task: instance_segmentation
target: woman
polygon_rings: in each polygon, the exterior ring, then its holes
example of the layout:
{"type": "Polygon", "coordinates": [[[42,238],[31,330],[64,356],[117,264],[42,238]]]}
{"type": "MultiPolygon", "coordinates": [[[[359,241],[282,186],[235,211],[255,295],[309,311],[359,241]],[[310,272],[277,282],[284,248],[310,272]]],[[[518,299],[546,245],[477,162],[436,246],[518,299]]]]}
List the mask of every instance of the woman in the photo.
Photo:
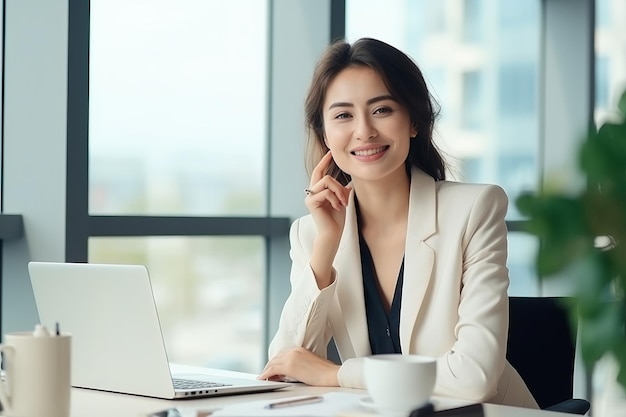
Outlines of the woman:
{"type": "Polygon", "coordinates": [[[270,346],[270,360],[259,378],[291,378],[313,385],[363,387],[363,356],[382,353],[420,354],[438,357],[435,395],[537,408],[537,404],[518,374],[505,359],[508,323],[507,232],[504,219],[508,201],[502,189],[493,185],[462,184],[445,180],[445,162],[431,140],[436,113],[423,76],[413,61],[402,52],[378,40],[363,38],[351,45],[343,40],[331,45],[318,63],[306,101],[306,120],[309,131],[308,164],[313,167],[305,203],[311,214],[296,220],[291,227],[291,293],[285,304],[277,333],[270,346]],[[342,361],[341,367],[326,359],[327,343],[333,337],[342,361]]]}

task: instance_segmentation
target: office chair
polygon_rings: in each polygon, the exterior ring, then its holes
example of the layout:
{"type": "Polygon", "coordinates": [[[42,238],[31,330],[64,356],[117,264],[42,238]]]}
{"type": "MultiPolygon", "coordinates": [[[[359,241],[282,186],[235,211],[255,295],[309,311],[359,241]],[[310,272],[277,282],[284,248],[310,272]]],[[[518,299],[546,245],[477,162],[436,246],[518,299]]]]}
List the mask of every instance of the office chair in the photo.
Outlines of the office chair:
{"type": "Polygon", "coordinates": [[[509,308],[510,312],[507,359],[518,372],[526,383],[541,409],[583,415],[591,408],[588,400],[572,398],[575,355],[576,326],[572,323],[568,312],[562,302],[574,300],[565,297],[509,297],[509,308]]]}

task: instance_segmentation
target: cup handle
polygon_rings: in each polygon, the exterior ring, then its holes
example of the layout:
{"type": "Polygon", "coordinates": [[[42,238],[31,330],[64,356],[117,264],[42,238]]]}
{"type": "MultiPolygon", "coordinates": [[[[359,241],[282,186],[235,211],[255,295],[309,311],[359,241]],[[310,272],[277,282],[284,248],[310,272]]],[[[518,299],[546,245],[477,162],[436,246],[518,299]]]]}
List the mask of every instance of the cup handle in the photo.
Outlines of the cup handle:
{"type": "MultiPolygon", "coordinates": [[[[5,390],[6,388],[6,384],[0,382],[0,402],[3,406],[5,411],[10,411],[11,407],[11,399],[9,395],[5,390]]],[[[6,352],[12,355],[14,352],[14,347],[4,344],[0,344],[0,352],[6,352]]]]}

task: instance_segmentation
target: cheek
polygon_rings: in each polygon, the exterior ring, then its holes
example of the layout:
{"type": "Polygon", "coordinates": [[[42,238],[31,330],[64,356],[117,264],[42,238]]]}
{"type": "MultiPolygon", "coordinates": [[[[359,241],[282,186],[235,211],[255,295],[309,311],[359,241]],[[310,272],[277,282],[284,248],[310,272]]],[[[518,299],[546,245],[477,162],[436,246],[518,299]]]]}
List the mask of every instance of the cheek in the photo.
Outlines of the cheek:
{"type": "Polygon", "coordinates": [[[325,129],[325,142],[327,147],[331,149],[337,148],[342,146],[346,142],[346,138],[350,139],[349,138],[344,130],[339,127],[335,126],[330,126],[325,129]]]}

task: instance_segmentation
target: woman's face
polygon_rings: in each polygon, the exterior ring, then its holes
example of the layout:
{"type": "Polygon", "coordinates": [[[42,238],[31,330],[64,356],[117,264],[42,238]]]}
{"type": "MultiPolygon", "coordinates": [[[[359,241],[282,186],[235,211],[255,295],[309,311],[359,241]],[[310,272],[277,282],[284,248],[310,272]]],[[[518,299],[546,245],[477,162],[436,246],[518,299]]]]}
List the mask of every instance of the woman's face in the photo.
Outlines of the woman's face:
{"type": "Polygon", "coordinates": [[[411,121],[407,110],[392,98],[381,77],[372,69],[365,67],[351,67],[343,70],[329,84],[323,107],[325,142],[332,152],[335,163],[355,181],[378,181],[394,175],[405,175],[404,164],[409,152],[410,138],[415,136],[417,132],[411,121]]]}

